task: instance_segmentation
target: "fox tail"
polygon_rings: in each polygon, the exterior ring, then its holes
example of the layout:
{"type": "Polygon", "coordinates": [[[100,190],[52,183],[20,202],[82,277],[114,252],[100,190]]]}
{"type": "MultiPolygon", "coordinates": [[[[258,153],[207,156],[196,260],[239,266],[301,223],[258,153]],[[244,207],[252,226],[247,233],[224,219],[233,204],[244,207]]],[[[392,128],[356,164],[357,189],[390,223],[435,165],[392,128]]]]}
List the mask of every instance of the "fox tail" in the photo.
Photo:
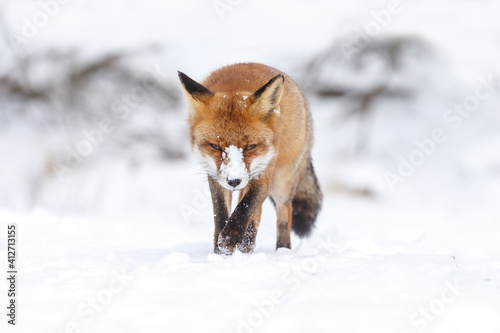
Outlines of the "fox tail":
{"type": "Polygon", "coordinates": [[[303,237],[308,236],[311,232],[318,214],[321,208],[323,197],[313,166],[311,158],[307,167],[297,188],[295,195],[292,200],[292,229],[298,236],[303,237]]]}

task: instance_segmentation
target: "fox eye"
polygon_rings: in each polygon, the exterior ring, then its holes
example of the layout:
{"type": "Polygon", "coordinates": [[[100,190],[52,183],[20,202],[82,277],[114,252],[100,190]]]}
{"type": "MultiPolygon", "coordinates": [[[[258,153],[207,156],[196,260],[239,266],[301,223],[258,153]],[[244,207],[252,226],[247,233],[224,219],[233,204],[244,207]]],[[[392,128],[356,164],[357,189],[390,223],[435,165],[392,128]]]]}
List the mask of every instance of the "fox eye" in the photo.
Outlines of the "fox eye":
{"type": "Polygon", "coordinates": [[[245,148],[244,150],[246,151],[251,150],[255,148],[256,148],[257,145],[253,144],[254,145],[251,145],[245,148]]]}
{"type": "Polygon", "coordinates": [[[210,144],[211,147],[216,150],[222,151],[222,149],[218,146],[214,144],[210,144]]]}

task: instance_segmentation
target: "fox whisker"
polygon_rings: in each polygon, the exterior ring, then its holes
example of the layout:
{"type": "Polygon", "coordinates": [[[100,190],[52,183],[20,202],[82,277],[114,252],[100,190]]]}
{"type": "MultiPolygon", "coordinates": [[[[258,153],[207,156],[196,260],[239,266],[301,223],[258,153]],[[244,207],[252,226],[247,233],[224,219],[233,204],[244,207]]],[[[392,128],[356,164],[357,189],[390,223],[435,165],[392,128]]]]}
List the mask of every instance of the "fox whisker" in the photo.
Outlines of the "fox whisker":
{"type": "Polygon", "coordinates": [[[261,173],[266,169],[267,165],[266,163],[262,163],[264,164],[259,164],[255,169],[251,171],[249,175],[251,179],[257,176],[261,173]]]}

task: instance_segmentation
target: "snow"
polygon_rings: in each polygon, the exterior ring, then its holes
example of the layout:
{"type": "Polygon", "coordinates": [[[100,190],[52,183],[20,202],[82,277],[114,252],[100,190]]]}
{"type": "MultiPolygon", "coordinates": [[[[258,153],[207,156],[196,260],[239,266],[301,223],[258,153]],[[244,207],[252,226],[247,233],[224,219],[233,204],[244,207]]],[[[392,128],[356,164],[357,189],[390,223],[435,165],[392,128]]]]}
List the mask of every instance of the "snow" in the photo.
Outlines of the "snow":
{"type": "MultiPolygon", "coordinates": [[[[61,129],[40,129],[14,120],[0,129],[0,244],[1,270],[6,271],[6,224],[17,223],[19,230],[18,326],[7,325],[5,306],[0,332],[373,332],[500,333],[500,206],[500,124],[498,87],[455,129],[450,129],[442,115],[474,94],[482,78],[499,75],[499,5],[498,1],[401,1],[403,10],[382,27],[380,36],[412,35],[425,39],[438,56],[434,62],[418,63],[396,82],[422,87],[411,100],[384,98],[374,104],[367,150],[357,156],[353,153],[359,125],[355,118],[345,119],[345,111],[355,108],[348,98],[321,99],[306,91],[314,117],[315,142],[312,159],[324,194],[324,204],[312,236],[304,240],[292,235],[292,249],[275,249],[276,233],[275,212],[271,202],[265,202],[254,254],[217,255],[213,253],[213,209],[206,178],[192,155],[176,161],[162,159],[146,150],[139,155],[108,150],[105,142],[61,180],[50,174],[50,164],[61,149],[72,145],[61,129]],[[383,174],[397,171],[402,161],[419,150],[415,142],[431,138],[434,128],[444,128],[448,137],[392,191],[383,174]]],[[[25,46],[34,53],[50,47],[79,50],[82,58],[92,59],[98,55],[127,50],[138,52],[152,44],[164,47],[153,56],[135,58],[141,66],[159,65],[175,86],[177,69],[199,80],[219,66],[242,61],[258,61],[281,69],[295,79],[301,76],[300,66],[330,46],[333,40],[353,37],[389,5],[384,1],[362,0],[350,1],[228,1],[232,9],[219,16],[211,1],[168,2],[108,1],[68,1],[25,46]],[[241,22],[255,22],[251,29],[241,22]]],[[[9,30],[19,34],[25,21],[41,10],[39,1],[3,1],[2,10],[9,30]]],[[[186,118],[186,104],[178,113],[160,118],[173,141],[163,143],[189,148],[186,118]]],[[[345,82],[365,87],[378,82],[379,67],[370,69],[371,77],[327,67],[321,78],[333,80],[348,74],[345,82]]],[[[231,177],[242,173],[241,148],[226,147],[231,177]]],[[[0,279],[0,300],[6,304],[7,280],[0,279]]],[[[139,107],[133,113],[141,124],[158,120],[146,118],[139,107]]],[[[1,61],[0,73],[9,70],[10,63],[1,61]]]]}
{"type": "Polygon", "coordinates": [[[221,164],[220,171],[225,179],[229,180],[242,179],[248,172],[246,168],[245,164],[243,160],[243,149],[237,147],[233,145],[228,146],[230,147],[226,147],[222,155],[223,163],[221,164]]]}

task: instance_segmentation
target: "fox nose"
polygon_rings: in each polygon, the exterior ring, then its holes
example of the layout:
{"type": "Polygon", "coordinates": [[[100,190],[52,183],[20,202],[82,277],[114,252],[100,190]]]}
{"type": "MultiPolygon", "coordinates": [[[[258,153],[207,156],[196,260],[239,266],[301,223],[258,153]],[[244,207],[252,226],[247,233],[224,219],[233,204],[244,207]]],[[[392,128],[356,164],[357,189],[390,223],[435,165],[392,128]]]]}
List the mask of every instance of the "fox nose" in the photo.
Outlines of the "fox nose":
{"type": "Polygon", "coordinates": [[[227,182],[230,186],[235,187],[236,187],[241,183],[241,179],[235,179],[229,180],[228,178],[227,182]]]}

